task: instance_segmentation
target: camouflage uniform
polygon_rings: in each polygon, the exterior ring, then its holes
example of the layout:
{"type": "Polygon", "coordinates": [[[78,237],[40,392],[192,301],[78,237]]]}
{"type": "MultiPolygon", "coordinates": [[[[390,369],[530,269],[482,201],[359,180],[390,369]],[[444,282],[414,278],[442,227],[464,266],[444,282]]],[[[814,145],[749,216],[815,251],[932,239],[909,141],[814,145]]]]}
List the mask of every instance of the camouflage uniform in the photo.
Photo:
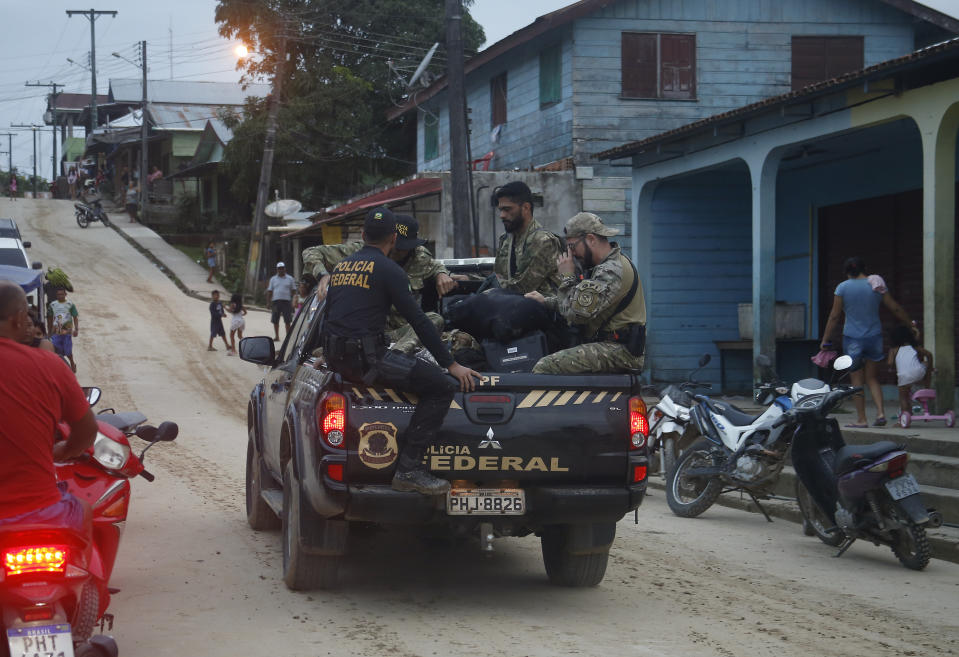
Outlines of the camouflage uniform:
{"type": "Polygon", "coordinates": [[[560,241],[554,234],[544,229],[535,219],[531,219],[525,231],[519,234],[507,233],[502,236],[497,250],[494,269],[502,288],[518,292],[522,294],[536,290],[545,296],[555,295],[559,282],[556,260],[562,249],[560,241]],[[512,272],[510,266],[510,256],[514,243],[516,268],[512,272]]]}
{"type": "MultiPolygon", "coordinates": [[[[608,256],[588,273],[588,277],[580,281],[571,274],[562,278],[557,296],[546,298],[546,306],[561,313],[571,325],[580,326],[584,337],[589,340],[596,340],[554,353],[540,359],[533,368],[533,373],[554,374],[616,373],[643,369],[644,356],[634,356],[625,345],[611,340],[601,340],[600,331],[605,335],[628,328],[632,324],[646,325],[646,313],[642,283],[638,282],[634,297],[625,309],[615,314],[616,309],[629,292],[635,275],[628,259],[622,255],[619,247],[614,246],[608,256]]],[[[598,223],[589,223],[594,230],[587,231],[602,235],[613,235],[617,232],[598,223]]],[[[568,227],[586,212],[582,213],[570,220],[567,229],[568,237],[575,233],[568,227]]],[[[590,222],[600,220],[594,215],[588,215],[590,222]]]]}
{"type": "MultiPolygon", "coordinates": [[[[311,273],[318,279],[330,272],[340,261],[363,248],[363,242],[357,241],[348,243],[316,246],[305,249],[302,255],[305,271],[311,273]]],[[[421,303],[423,290],[426,280],[448,271],[444,266],[433,258],[428,249],[423,246],[417,246],[402,265],[409,279],[411,292],[417,303],[421,303]]],[[[406,321],[393,307],[387,319],[387,338],[396,343],[393,348],[409,354],[414,352],[422,346],[415,334],[406,321]]],[[[446,323],[441,316],[435,313],[425,313],[441,333],[446,323]]]]}

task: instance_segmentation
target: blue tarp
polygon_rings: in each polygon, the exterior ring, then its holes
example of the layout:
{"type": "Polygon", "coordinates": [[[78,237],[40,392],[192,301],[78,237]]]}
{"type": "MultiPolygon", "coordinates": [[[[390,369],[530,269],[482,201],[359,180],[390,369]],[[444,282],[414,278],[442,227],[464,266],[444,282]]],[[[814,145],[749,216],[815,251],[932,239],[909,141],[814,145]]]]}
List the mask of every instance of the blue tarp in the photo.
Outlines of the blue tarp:
{"type": "Polygon", "coordinates": [[[21,286],[26,294],[41,287],[43,282],[43,271],[7,265],[0,265],[0,280],[9,280],[21,286]]]}

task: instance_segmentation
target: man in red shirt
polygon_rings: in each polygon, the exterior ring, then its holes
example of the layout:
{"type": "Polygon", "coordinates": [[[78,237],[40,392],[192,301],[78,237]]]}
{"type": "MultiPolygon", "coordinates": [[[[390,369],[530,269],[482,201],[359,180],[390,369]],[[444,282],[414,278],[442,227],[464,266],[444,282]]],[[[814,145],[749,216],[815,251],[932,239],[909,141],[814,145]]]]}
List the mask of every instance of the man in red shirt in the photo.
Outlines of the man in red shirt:
{"type": "Polygon", "coordinates": [[[88,521],[86,507],[80,500],[58,488],[53,464],[76,457],[94,442],[97,431],[96,420],[82,391],[69,367],[55,354],[21,344],[20,340],[30,327],[26,297],[21,288],[9,281],[0,281],[0,387],[0,525],[35,523],[62,525],[84,531],[88,521]],[[53,444],[57,421],[65,421],[71,428],[68,440],[53,444]]]}

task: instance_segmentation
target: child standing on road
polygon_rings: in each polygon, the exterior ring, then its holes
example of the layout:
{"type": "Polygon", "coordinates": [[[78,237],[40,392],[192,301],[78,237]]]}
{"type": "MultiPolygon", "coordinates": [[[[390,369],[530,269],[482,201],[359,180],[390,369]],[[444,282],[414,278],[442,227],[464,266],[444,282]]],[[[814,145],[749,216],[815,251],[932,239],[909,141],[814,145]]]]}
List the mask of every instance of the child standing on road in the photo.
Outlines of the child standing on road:
{"type": "Polygon", "coordinates": [[[210,336],[208,347],[208,351],[217,351],[213,346],[214,337],[220,336],[222,339],[229,355],[232,355],[229,344],[226,339],[222,318],[226,316],[222,303],[219,299],[219,291],[215,290],[212,293],[212,300],[208,307],[211,315],[210,336]]]}
{"type": "Polygon", "coordinates": [[[913,329],[904,325],[897,325],[891,332],[892,347],[887,358],[887,365],[896,369],[901,412],[912,412],[911,390],[912,385],[921,381],[923,388],[929,388],[931,384],[931,377],[933,369],[933,357],[931,353],[920,345],[913,329]]]}
{"type": "Polygon", "coordinates": [[[72,338],[78,336],[79,322],[77,307],[72,303],[66,300],[67,291],[61,287],[56,289],[56,300],[49,303],[47,309],[47,323],[51,341],[58,354],[66,357],[69,361],[72,370],[76,373],[76,365],[72,353],[72,338]]]}
{"type": "Polygon", "coordinates": [[[229,312],[231,317],[230,324],[230,335],[231,351],[235,356],[236,352],[236,338],[242,339],[245,326],[245,321],[244,316],[248,313],[243,306],[242,299],[242,295],[238,293],[234,293],[231,297],[229,308],[229,312]]]}

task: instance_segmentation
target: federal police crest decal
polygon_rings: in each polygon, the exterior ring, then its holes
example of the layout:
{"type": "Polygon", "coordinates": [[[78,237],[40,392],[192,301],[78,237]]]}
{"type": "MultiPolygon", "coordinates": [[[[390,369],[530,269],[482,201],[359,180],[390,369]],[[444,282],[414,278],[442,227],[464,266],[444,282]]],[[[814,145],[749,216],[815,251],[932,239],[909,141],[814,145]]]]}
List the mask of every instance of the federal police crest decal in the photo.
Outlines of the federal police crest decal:
{"type": "Polygon", "coordinates": [[[397,441],[397,428],[393,423],[383,422],[363,423],[358,430],[359,438],[358,451],[361,462],[373,469],[383,469],[393,464],[398,456],[397,441]]]}

